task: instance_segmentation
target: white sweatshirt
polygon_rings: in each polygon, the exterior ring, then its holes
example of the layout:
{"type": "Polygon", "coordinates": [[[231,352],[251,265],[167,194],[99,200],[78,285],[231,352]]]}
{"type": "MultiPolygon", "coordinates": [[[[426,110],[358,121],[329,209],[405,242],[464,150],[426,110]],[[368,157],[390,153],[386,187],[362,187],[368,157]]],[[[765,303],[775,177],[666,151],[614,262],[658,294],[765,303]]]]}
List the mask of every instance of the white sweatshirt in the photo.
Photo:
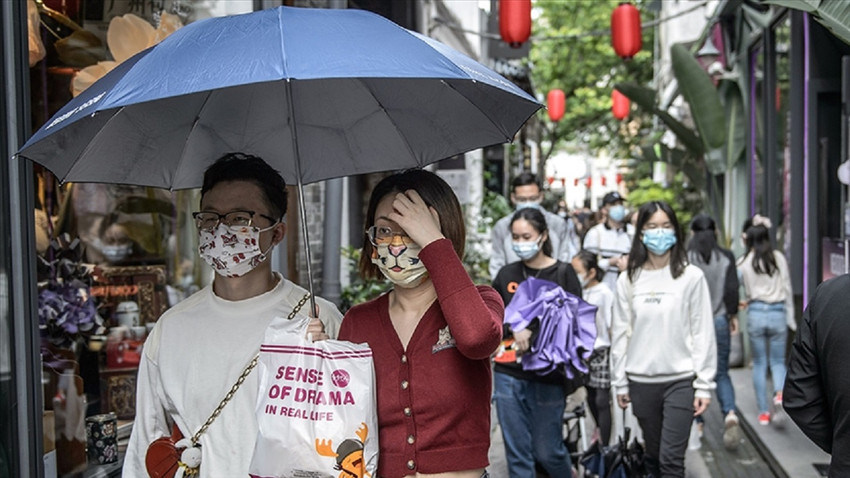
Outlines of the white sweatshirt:
{"type": "Polygon", "coordinates": [[[679,278],[673,279],[669,266],[656,270],[640,270],[633,285],[625,272],[618,278],[612,330],[612,383],[618,395],[627,394],[629,380],[644,383],[662,383],[695,376],[693,386],[697,397],[710,398],[710,390],[714,388],[714,378],[716,370],[716,342],[709,290],[700,268],[688,264],[679,278]]]}
{"type": "Polygon", "coordinates": [[[594,286],[583,289],[583,299],[590,304],[598,307],[596,314],[597,337],[594,343],[594,349],[596,350],[609,347],[611,345],[610,334],[610,329],[612,324],[612,320],[614,301],[614,295],[610,288],[603,282],[599,282],[594,286]]]}
{"type": "MultiPolygon", "coordinates": [[[[166,419],[171,416],[186,437],[196,433],[216,408],[259,349],[267,326],[274,317],[286,317],[307,291],[281,277],[277,287],[266,293],[243,301],[229,301],[216,297],[210,285],[170,309],[159,320],[145,343],[137,380],[136,417],[125,459],[122,477],[147,477],[144,462],[148,444],[161,436],[172,434],[166,419]]],[[[258,429],[255,413],[259,377],[255,369],[248,377],[206,432],[200,438],[202,453],[200,477],[226,477],[247,476],[258,429]]],[[[342,317],[334,304],[317,297],[321,320],[325,323],[328,335],[335,337],[342,317]]],[[[309,300],[302,309],[306,312],[310,305],[309,300]]]]}
{"type": "Polygon", "coordinates": [[[774,249],[773,253],[778,270],[772,275],[757,273],[753,265],[754,253],[750,252],[739,262],[738,267],[744,289],[746,302],[759,301],[769,303],[784,302],[786,314],[786,324],[792,331],[796,331],[796,325],[793,290],[788,265],[784,255],[774,249]]]}

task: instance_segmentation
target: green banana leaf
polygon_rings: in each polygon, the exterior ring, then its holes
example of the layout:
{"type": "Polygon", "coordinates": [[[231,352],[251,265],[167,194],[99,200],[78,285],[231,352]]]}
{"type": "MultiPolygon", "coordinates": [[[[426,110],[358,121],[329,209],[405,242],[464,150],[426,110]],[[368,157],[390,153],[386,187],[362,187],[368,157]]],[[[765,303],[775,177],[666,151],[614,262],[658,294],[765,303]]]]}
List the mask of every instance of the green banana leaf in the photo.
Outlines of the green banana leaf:
{"type": "Polygon", "coordinates": [[[656,94],[655,90],[638,85],[632,82],[616,83],[615,88],[644,110],[654,114],[660,118],[676,136],[692,156],[697,157],[701,157],[704,153],[705,149],[703,143],[695,133],[689,128],[674,118],[667,112],[657,107],[655,103],[656,94]]]}
{"type": "MultiPolygon", "coordinates": [[[[705,151],[716,150],[724,146],[726,139],[726,130],[724,126],[724,110],[715,87],[707,73],[703,69],[693,55],[682,44],[674,44],[671,49],[672,70],[677,80],[679,89],[688,104],[697,129],[705,147],[705,151]]],[[[710,154],[705,157],[707,167],[712,174],[718,174],[727,170],[721,154],[710,154]]]]}
{"type": "Polygon", "coordinates": [[[725,153],[727,166],[727,170],[733,168],[744,156],[746,145],[746,122],[743,99],[740,88],[737,82],[729,81],[724,81],[721,90],[723,94],[726,120],[727,138],[725,153]]]}
{"type": "Polygon", "coordinates": [[[764,0],[763,3],[776,6],[789,8],[811,13],[816,20],[827,28],[837,37],[846,43],[850,44],[850,2],[843,0],[764,0]]]}

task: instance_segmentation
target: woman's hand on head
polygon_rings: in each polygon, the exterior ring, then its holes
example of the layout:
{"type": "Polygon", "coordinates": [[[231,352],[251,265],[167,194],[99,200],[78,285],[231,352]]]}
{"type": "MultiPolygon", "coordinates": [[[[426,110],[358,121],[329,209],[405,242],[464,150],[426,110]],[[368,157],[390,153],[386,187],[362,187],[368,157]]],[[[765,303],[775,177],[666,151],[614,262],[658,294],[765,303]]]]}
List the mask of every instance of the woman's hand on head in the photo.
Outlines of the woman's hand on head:
{"type": "Polygon", "coordinates": [[[428,206],[418,193],[414,190],[409,190],[402,193],[397,193],[392,204],[393,212],[389,214],[388,218],[397,223],[415,243],[424,248],[430,243],[445,237],[441,231],[439,214],[433,208],[428,206]]]}

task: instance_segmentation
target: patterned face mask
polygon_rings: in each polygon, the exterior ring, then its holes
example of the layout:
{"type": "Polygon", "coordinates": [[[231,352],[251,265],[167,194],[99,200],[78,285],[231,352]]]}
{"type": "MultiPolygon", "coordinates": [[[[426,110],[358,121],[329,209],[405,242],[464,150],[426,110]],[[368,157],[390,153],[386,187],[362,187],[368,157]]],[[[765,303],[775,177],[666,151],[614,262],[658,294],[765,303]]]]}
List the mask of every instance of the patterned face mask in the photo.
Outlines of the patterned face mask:
{"type": "Polygon", "coordinates": [[[404,245],[394,240],[393,244],[375,246],[372,261],[380,270],[385,277],[396,285],[403,288],[412,288],[418,286],[426,278],[427,270],[418,257],[421,247],[414,244],[404,245]]]}
{"type": "Polygon", "coordinates": [[[274,228],[276,224],[264,229],[251,226],[230,226],[220,223],[214,230],[199,230],[199,255],[219,274],[226,277],[242,277],[267,259],[268,250],[264,252],[260,250],[259,239],[260,233],[274,228]]]}

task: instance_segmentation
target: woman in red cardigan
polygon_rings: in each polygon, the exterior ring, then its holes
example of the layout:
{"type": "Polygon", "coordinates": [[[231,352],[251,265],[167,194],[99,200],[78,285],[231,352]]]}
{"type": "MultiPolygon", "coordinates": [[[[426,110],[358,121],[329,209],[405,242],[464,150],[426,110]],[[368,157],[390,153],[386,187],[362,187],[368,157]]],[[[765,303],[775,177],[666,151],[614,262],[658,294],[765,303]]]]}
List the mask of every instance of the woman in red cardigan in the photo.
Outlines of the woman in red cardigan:
{"type": "Polygon", "coordinates": [[[392,290],[378,298],[350,309],[344,317],[338,339],[369,344],[373,352],[376,376],[380,450],[377,477],[382,478],[485,478],[490,438],[491,355],[499,345],[504,307],[499,294],[491,287],[474,285],[461,263],[466,239],[462,210],[452,189],[438,175],[422,170],[411,170],[384,178],[372,192],[366,218],[367,229],[361,253],[360,272],[365,279],[384,277],[392,283],[392,290]]]}

